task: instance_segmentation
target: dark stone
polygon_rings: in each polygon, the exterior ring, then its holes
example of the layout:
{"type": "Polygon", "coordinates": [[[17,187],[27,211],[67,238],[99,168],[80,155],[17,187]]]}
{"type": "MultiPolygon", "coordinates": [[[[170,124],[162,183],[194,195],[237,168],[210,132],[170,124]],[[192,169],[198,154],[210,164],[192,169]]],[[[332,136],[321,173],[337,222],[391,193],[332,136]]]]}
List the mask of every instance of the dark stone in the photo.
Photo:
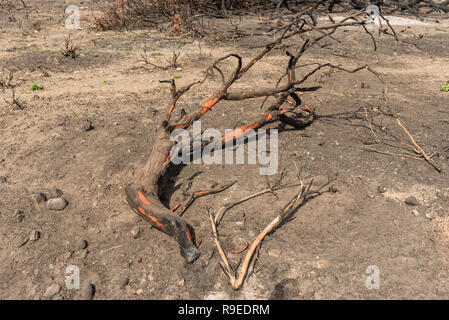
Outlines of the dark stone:
{"type": "Polygon", "coordinates": [[[77,249],[81,250],[87,248],[88,244],[89,243],[85,240],[81,240],[77,242],[76,245],[76,249],[77,249]]]}
{"type": "Polygon", "coordinates": [[[81,129],[84,131],[89,131],[94,129],[95,128],[91,122],[90,121],[86,121],[81,125],[81,129]]]}
{"type": "Polygon", "coordinates": [[[412,196],[407,198],[406,198],[404,202],[408,205],[414,206],[418,206],[419,204],[418,200],[414,197],[412,196]]]}
{"type": "Polygon", "coordinates": [[[40,237],[40,232],[36,230],[33,230],[30,234],[29,240],[33,241],[37,241],[40,237]]]}

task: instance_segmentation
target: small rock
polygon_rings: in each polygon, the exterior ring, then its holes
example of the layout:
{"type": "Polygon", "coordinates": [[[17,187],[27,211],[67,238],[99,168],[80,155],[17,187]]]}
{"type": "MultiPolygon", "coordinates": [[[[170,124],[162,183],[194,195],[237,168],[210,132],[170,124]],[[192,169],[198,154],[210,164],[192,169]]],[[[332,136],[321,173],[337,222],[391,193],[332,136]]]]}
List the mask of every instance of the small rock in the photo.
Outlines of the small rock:
{"type": "Polygon", "coordinates": [[[95,291],[94,285],[89,282],[85,282],[80,288],[80,295],[81,299],[85,300],[89,300],[92,299],[95,291]]]}
{"type": "Polygon", "coordinates": [[[62,198],[51,198],[53,199],[49,199],[46,204],[47,209],[51,210],[60,211],[64,209],[68,204],[66,200],[62,198]]]}
{"type": "Polygon", "coordinates": [[[92,123],[90,122],[92,121],[85,121],[81,126],[81,130],[84,131],[89,131],[94,129],[94,127],[92,123]]]}
{"type": "Polygon", "coordinates": [[[40,232],[36,230],[32,230],[34,231],[31,231],[30,235],[29,240],[33,241],[37,241],[40,237],[40,232]]]}
{"type": "Polygon", "coordinates": [[[24,214],[22,210],[18,209],[17,208],[14,212],[13,217],[16,222],[20,223],[22,222],[24,218],[24,214]]]}
{"type": "Polygon", "coordinates": [[[59,189],[54,186],[54,187],[51,188],[49,192],[49,198],[60,198],[63,194],[63,192],[59,189]]]}
{"type": "Polygon", "coordinates": [[[426,212],[425,217],[430,220],[431,218],[432,220],[433,216],[431,213],[427,213],[426,212]]]}
{"type": "Polygon", "coordinates": [[[411,212],[416,216],[419,216],[419,212],[415,209],[411,212]]]}
{"type": "Polygon", "coordinates": [[[47,198],[45,194],[41,193],[37,193],[32,196],[32,197],[34,201],[38,204],[39,204],[43,203],[47,201],[47,198]]]}
{"type": "Polygon", "coordinates": [[[47,288],[43,296],[45,298],[51,298],[57,294],[58,294],[61,289],[61,286],[58,284],[52,284],[51,286],[47,288]]]}
{"type": "Polygon", "coordinates": [[[136,226],[132,228],[131,233],[132,237],[135,239],[137,239],[141,234],[141,229],[137,226],[136,226]]]}
{"type": "Polygon", "coordinates": [[[419,204],[418,200],[414,197],[412,196],[407,198],[406,198],[404,202],[408,205],[414,206],[418,206],[419,204]]]}
{"type": "Polygon", "coordinates": [[[29,238],[22,235],[20,235],[15,238],[15,245],[17,248],[21,247],[27,243],[29,239],[29,238]]]}
{"type": "Polygon", "coordinates": [[[7,181],[7,180],[6,176],[0,176],[0,182],[2,183],[6,183],[7,181]]]}
{"type": "Polygon", "coordinates": [[[126,287],[129,283],[129,279],[128,277],[124,277],[126,278],[122,279],[120,286],[120,288],[122,288],[126,287]]]}
{"type": "Polygon", "coordinates": [[[377,187],[377,189],[379,193],[385,193],[386,191],[387,190],[385,186],[381,185],[377,187]]]}
{"type": "Polygon", "coordinates": [[[87,248],[88,244],[89,243],[85,240],[79,240],[75,245],[76,249],[81,250],[87,248]]]}
{"type": "Polygon", "coordinates": [[[136,294],[140,295],[144,293],[144,290],[141,288],[140,288],[136,290],[136,294]]]}
{"type": "Polygon", "coordinates": [[[177,67],[176,70],[177,71],[181,71],[184,70],[180,67],[177,67]]]}

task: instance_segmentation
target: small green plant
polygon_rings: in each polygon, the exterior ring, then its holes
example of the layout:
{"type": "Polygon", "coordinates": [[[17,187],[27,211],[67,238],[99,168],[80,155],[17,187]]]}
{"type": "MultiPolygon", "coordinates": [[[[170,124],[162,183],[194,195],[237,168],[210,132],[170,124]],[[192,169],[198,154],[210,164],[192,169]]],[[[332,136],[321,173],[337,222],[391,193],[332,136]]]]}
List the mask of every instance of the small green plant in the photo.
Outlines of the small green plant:
{"type": "Polygon", "coordinates": [[[446,84],[442,86],[442,91],[445,92],[449,92],[449,83],[446,83],[446,84]]]}
{"type": "Polygon", "coordinates": [[[107,84],[108,81],[106,80],[101,81],[105,84],[107,84]]]}
{"type": "Polygon", "coordinates": [[[89,75],[89,78],[92,79],[93,77],[93,75],[89,75]]]}
{"type": "Polygon", "coordinates": [[[41,84],[37,83],[32,83],[30,87],[31,90],[33,91],[43,89],[43,86],[41,84]]]}
{"type": "Polygon", "coordinates": [[[155,51],[151,52],[151,55],[154,56],[158,56],[161,54],[159,52],[155,51]]]}
{"type": "Polygon", "coordinates": [[[341,98],[345,96],[345,94],[343,93],[335,93],[335,95],[341,98]]]}
{"type": "Polygon", "coordinates": [[[177,74],[174,74],[173,77],[175,79],[177,79],[181,77],[177,74]]]}

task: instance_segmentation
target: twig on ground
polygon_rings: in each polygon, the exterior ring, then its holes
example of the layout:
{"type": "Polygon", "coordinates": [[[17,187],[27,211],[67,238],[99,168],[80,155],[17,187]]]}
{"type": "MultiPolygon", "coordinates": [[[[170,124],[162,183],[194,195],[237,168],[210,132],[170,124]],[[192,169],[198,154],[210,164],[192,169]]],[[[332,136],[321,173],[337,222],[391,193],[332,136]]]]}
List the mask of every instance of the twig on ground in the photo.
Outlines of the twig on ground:
{"type": "Polygon", "coordinates": [[[330,183],[329,182],[317,190],[312,191],[310,190],[313,180],[307,183],[302,179],[300,179],[300,187],[298,192],[273,220],[270,222],[256,238],[249,247],[248,251],[242,261],[238,277],[236,277],[229,264],[227,256],[219,239],[219,235],[217,229],[216,216],[206,208],[208,212],[214,238],[214,241],[223,263],[219,265],[228,277],[233,289],[237,290],[241,287],[245,279],[254,254],[256,250],[267,234],[270,233],[284,221],[297,211],[306,201],[323,193],[322,188],[330,183]]]}
{"type": "MultiPolygon", "coordinates": [[[[175,69],[179,67],[178,60],[179,57],[181,53],[174,50],[173,49],[171,60],[166,60],[168,64],[164,66],[163,65],[159,65],[151,61],[151,57],[148,56],[148,49],[144,48],[142,53],[140,53],[141,61],[144,62],[144,65],[150,65],[158,69],[162,70],[175,69]]],[[[154,53],[151,53],[151,56],[154,57],[154,53]]]]}
{"type": "Polygon", "coordinates": [[[441,169],[436,165],[432,159],[438,152],[428,155],[421,146],[418,145],[415,139],[408,130],[403,124],[398,116],[393,114],[387,114],[388,116],[392,116],[395,120],[398,125],[408,137],[411,142],[411,144],[405,142],[395,137],[396,142],[399,145],[392,144],[384,140],[379,138],[375,131],[371,122],[368,117],[368,113],[365,107],[365,117],[374,138],[375,144],[382,145],[396,149],[400,149],[400,152],[394,152],[386,150],[380,150],[367,145],[366,143],[361,142],[363,146],[362,148],[376,153],[394,156],[404,157],[413,159],[418,160],[424,160],[432,166],[436,170],[441,173],[441,169]]]}
{"type": "Polygon", "coordinates": [[[20,110],[24,110],[26,108],[24,104],[21,102],[19,100],[16,96],[15,93],[15,89],[11,87],[12,99],[13,100],[9,101],[5,99],[4,99],[6,103],[17,106],[20,110]]]}

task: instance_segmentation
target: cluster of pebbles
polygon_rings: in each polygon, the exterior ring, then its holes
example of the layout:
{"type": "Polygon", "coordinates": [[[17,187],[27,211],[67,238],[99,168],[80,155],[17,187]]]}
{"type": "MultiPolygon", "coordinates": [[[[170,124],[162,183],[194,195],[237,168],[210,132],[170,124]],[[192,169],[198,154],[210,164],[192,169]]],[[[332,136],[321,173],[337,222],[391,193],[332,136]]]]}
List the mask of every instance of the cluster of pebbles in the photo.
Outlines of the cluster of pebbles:
{"type": "Polygon", "coordinates": [[[47,209],[56,211],[60,211],[65,209],[67,207],[68,203],[63,197],[62,199],[63,192],[54,186],[52,189],[50,189],[48,197],[45,193],[39,192],[34,195],[34,199],[36,203],[40,204],[45,202],[46,204],[47,209]]]}
{"type": "MultiPolygon", "coordinates": [[[[49,190],[48,195],[42,192],[40,192],[33,194],[33,198],[35,202],[39,205],[43,205],[45,203],[46,209],[56,211],[61,211],[65,209],[68,205],[68,201],[62,197],[64,192],[55,187],[54,187],[49,190]]],[[[53,283],[47,288],[43,294],[42,298],[46,299],[50,299],[57,300],[62,298],[60,292],[62,289],[61,284],[53,283]]],[[[81,284],[80,291],[80,298],[86,300],[92,299],[95,291],[94,285],[88,282],[81,284]]],[[[87,248],[88,244],[86,240],[79,240],[75,245],[76,248],[80,250],[87,248]]],[[[40,235],[39,231],[33,230],[27,240],[31,240],[35,241],[39,239],[40,235]]],[[[20,216],[20,213],[17,213],[17,216],[20,216]]]]}

